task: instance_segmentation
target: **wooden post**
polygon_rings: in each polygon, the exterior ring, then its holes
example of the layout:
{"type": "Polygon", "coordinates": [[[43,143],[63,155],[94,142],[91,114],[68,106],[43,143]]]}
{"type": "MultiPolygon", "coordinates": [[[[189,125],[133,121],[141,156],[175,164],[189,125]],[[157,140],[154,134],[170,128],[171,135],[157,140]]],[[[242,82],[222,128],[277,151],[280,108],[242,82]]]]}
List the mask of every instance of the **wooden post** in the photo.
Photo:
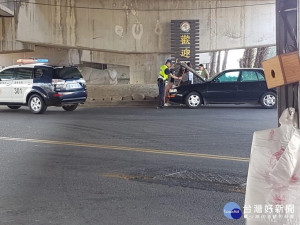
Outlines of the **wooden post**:
{"type": "MultiPolygon", "coordinates": [[[[277,31],[276,35],[277,45],[277,54],[282,54],[291,52],[298,51],[298,25],[297,23],[298,7],[300,0],[276,0],[276,23],[277,31]]],[[[298,96],[298,85],[291,84],[284,86],[278,88],[278,117],[280,117],[283,111],[288,107],[294,107],[298,110],[298,100],[295,101],[295,95],[298,96]]]]}

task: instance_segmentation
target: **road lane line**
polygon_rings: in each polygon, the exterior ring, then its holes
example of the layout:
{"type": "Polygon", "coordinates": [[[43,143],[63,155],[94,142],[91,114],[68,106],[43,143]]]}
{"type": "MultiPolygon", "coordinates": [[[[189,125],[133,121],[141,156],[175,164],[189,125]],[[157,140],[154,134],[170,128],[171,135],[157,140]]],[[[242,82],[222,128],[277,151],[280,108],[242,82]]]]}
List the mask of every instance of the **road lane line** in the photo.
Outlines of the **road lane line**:
{"type": "Polygon", "coordinates": [[[249,162],[249,158],[236,157],[232,156],[214,155],[197,153],[185,152],[176,151],[162,150],[158,150],[143,148],[137,148],[118,146],[112,146],[96,144],[86,143],[73,142],[59,141],[53,140],[31,139],[22,138],[8,137],[0,137],[0,140],[7,141],[23,142],[34,143],[38,143],[54,145],[68,146],[79,147],[91,148],[102,149],[112,150],[123,151],[139,152],[146,153],[159,154],[166,155],[181,156],[188,157],[201,158],[212,159],[225,160],[243,162],[249,162]]]}

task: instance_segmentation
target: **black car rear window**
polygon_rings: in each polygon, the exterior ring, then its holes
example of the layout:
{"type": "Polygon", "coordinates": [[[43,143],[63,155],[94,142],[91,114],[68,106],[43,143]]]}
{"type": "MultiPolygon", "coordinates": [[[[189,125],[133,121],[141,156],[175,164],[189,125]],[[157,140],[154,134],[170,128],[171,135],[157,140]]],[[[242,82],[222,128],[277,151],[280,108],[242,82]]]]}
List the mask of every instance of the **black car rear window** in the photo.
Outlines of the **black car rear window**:
{"type": "Polygon", "coordinates": [[[265,78],[263,74],[261,73],[263,72],[258,72],[257,70],[257,73],[259,81],[265,81],[265,78]]]}
{"type": "Polygon", "coordinates": [[[78,69],[79,68],[73,67],[63,67],[61,68],[56,68],[54,74],[54,78],[57,79],[78,79],[82,78],[82,75],[78,69]]]}

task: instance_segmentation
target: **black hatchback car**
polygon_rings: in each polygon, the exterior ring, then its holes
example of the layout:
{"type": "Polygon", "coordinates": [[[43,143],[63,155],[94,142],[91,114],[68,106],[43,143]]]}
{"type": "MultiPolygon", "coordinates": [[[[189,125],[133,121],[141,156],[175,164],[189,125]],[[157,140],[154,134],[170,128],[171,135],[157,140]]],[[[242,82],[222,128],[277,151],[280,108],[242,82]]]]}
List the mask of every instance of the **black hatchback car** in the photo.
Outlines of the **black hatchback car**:
{"type": "Polygon", "coordinates": [[[187,108],[196,108],[206,104],[216,104],[231,103],[235,104],[250,103],[260,103],[263,108],[274,108],[277,104],[277,95],[275,89],[268,89],[265,79],[264,73],[262,69],[236,69],[232,70],[225,70],[209,80],[205,81],[198,76],[195,83],[195,77],[194,80],[194,84],[184,84],[174,89],[170,93],[170,101],[182,104],[186,104],[187,108]]]}

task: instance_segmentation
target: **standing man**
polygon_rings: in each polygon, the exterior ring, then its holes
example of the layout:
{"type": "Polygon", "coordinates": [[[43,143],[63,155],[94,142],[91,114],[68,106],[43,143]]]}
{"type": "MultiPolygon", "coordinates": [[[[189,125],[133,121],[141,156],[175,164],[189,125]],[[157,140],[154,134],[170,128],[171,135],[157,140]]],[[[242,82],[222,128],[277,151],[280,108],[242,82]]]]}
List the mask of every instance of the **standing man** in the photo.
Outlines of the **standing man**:
{"type": "MultiPolygon", "coordinates": [[[[188,74],[189,84],[193,84],[193,78],[194,74],[190,71],[188,71],[188,74]]],[[[192,68],[192,65],[189,61],[187,64],[188,67],[192,68]]]]}
{"type": "Polygon", "coordinates": [[[170,72],[168,79],[167,85],[165,87],[165,102],[164,106],[170,106],[169,101],[169,94],[170,88],[171,90],[175,82],[175,78],[176,80],[180,80],[183,78],[175,76],[176,71],[174,70],[176,69],[173,69],[175,65],[173,65],[175,64],[171,65],[170,72]]]}
{"type": "Polygon", "coordinates": [[[204,68],[203,64],[200,64],[199,67],[200,72],[200,76],[206,80],[209,78],[209,74],[207,70],[204,68]]]}
{"type": "Polygon", "coordinates": [[[172,60],[168,59],[165,64],[160,67],[160,72],[158,78],[158,80],[159,96],[158,108],[162,108],[164,107],[165,89],[165,85],[166,81],[168,78],[170,74],[170,69],[172,60]]]}

